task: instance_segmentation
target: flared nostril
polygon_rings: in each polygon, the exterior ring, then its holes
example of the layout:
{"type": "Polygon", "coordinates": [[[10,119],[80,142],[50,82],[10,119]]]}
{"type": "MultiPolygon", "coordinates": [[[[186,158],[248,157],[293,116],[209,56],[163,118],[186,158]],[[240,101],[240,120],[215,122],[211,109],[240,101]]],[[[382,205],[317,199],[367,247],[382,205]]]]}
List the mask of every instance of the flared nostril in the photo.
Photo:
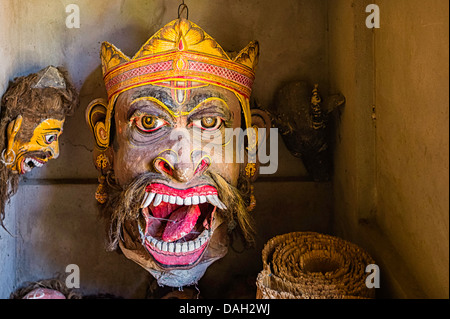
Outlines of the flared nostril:
{"type": "Polygon", "coordinates": [[[169,176],[173,176],[174,174],[174,169],[165,159],[161,158],[157,158],[154,163],[154,167],[161,173],[169,176]]]}
{"type": "Polygon", "coordinates": [[[199,162],[195,171],[194,175],[201,174],[202,174],[208,169],[211,164],[211,160],[210,160],[209,156],[204,156],[199,162]]]}

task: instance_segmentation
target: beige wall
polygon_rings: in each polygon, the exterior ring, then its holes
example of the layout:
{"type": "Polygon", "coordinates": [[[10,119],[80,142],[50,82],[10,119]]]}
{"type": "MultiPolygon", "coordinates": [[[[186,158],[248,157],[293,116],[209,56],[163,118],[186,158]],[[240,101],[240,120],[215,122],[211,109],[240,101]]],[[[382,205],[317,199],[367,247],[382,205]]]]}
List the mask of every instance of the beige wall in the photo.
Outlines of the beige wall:
{"type": "Polygon", "coordinates": [[[377,169],[378,203],[377,220],[400,254],[409,264],[415,278],[427,296],[435,298],[442,297],[448,298],[449,290],[448,268],[449,264],[449,164],[449,44],[448,18],[449,2],[444,0],[418,1],[379,1],[384,23],[375,34],[376,88],[377,122],[377,169]]]}
{"type": "Polygon", "coordinates": [[[369,1],[329,1],[330,41],[330,76],[331,86],[341,89],[349,100],[344,112],[338,121],[336,152],[335,196],[336,228],[339,233],[360,243],[374,255],[381,266],[382,284],[381,294],[397,297],[412,298],[417,297],[448,298],[449,237],[448,130],[449,75],[448,70],[448,1],[397,1],[374,1],[380,6],[381,28],[372,32],[366,29],[364,7],[369,1]],[[372,105],[375,105],[375,120],[371,117],[372,105]],[[353,21],[353,25],[344,25],[345,20],[353,21]],[[373,91],[366,87],[366,83],[373,84],[373,91]]]}

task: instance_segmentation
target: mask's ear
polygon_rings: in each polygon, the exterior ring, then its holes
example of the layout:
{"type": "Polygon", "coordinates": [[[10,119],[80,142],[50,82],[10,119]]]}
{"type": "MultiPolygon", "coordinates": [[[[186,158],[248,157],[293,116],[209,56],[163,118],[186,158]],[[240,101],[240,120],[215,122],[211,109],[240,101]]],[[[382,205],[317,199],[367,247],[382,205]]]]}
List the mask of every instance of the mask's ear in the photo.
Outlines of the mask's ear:
{"type": "Polygon", "coordinates": [[[271,124],[271,121],[268,113],[263,110],[259,109],[251,109],[251,120],[252,125],[251,129],[253,129],[255,133],[254,136],[255,138],[253,142],[249,140],[249,147],[247,150],[245,160],[245,174],[248,179],[252,182],[256,180],[259,174],[260,162],[258,156],[258,149],[269,140],[271,124]]]}
{"type": "Polygon", "coordinates": [[[104,150],[108,148],[109,138],[109,133],[106,127],[107,105],[107,101],[103,99],[96,99],[89,104],[86,110],[86,121],[94,137],[96,145],[100,150],[104,150]]]}
{"type": "Polygon", "coordinates": [[[17,118],[9,123],[7,129],[7,145],[6,152],[8,155],[13,148],[16,136],[20,130],[21,126],[22,126],[23,118],[20,114],[17,118]]]}
{"type": "Polygon", "coordinates": [[[103,176],[110,170],[112,170],[113,164],[113,159],[112,150],[109,146],[110,137],[105,124],[105,120],[107,116],[107,102],[103,99],[96,99],[89,104],[86,110],[86,121],[94,137],[95,142],[95,146],[93,153],[94,165],[103,176]]]}

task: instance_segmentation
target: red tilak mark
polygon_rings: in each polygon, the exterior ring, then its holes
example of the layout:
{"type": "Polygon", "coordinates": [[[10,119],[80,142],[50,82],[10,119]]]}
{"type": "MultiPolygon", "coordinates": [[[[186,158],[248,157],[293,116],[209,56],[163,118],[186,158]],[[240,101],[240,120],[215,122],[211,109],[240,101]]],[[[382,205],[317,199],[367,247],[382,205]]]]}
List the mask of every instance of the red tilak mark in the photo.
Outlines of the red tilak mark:
{"type": "Polygon", "coordinates": [[[184,49],[184,44],[182,39],[180,39],[178,46],[179,51],[183,51],[184,49]]]}
{"type": "Polygon", "coordinates": [[[175,189],[163,184],[151,184],[146,187],[146,192],[151,192],[161,194],[161,195],[178,196],[184,199],[185,198],[194,196],[198,196],[217,195],[218,193],[214,187],[207,185],[196,187],[191,188],[182,190],[183,189],[175,189]]]}

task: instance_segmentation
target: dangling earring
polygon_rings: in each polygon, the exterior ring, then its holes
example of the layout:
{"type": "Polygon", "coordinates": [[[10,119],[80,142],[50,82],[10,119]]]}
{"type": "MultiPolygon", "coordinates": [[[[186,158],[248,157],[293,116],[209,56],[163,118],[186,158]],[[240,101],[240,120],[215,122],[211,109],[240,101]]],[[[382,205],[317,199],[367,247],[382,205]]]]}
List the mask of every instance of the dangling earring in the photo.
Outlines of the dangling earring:
{"type": "Polygon", "coordinates": [[[98,180],[99,184],[95,193],[95,197],[98,203],[103,204],[105,204],[108,198],[108,195],[106,191],[105,183],[106,179],[103,175],[98,178],[98,180]]]}
{"type": "Polygon", "coordinates": [[[6,156],[9,157],[9,155],[12,151],[12,160],[8,161],[5,158],[5,154],[6,148],[1,154],[1,156],[0,161],[6,166],[10,165],[14,163],[16,159],[16,155],[14,151],[11,149],[6,156]]]}
{"type": "Polygon", "coordinates": [[[104,173],[103,172],[108,166],[109,165],[109,161],[105,154],[101,154],[97,157],[96,162],[97,168],[99,168],[101,172],[101,176],[98,179],[99,184],[95,193],[95,197],[97,201],[101,204],[105,204],[108,198],[108,194],[106,190],[106,178],[104,173]]]}
{"type": "Polygon", "coordinates": [[[247,205],[247,210],[248,212],[252,212],[256,207],[256,199],[254,195],[254,187],[252,184],[250,187],[250,202],[248,207],[247,205]]]}
{"type": "Polygon", "coordinates": [[[245,168],[245,173],[248,178],[252,178],[255,175],[256,171],[256,163],[248,163],[245,168]]]}

